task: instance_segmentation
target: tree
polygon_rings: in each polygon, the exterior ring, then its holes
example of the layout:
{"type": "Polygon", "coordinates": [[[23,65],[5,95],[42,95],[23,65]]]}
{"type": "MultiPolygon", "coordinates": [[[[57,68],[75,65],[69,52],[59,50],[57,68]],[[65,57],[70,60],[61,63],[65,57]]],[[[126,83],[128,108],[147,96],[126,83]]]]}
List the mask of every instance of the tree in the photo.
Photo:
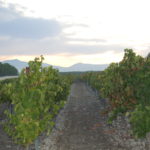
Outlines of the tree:
{"type": "Polygon", "coordinates": [[[13,66],[7,63],[3,64],[0,62],[0,76],[9,76],[18,75],[18,70],[13,66]]]}

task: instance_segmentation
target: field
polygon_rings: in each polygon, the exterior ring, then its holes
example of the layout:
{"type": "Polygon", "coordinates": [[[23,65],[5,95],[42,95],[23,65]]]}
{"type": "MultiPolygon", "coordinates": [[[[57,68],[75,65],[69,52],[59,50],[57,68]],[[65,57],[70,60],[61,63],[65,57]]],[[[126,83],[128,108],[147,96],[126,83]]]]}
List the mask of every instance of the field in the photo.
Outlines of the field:
{"type": "Polygon", "coordinates": [[[150,85],[150,61],[149,57],[144,58],[135,54],[131,49],[126,49],[124,57],[122,61],[118,63],[112,63],[107,69],[102,72],[69,73],[60,73],[51,67],[46,68],[42,68],[43,57],[34,60],[29,62],[29,70],[24,71],[15,79],[1,80],[0,85],[1,88],[0,93],[1,112],[0,110],[1,121],[0,132],[2,137],[0,141],[2,146],[0,148],[5,150],[9,149],[13,150],[17,149],[22,150],[32,148],[38,150],[38,143],[41,144],[41,150],[48,149],[52,146],[54,150],[67,150],[101,150],[109,150],[107,149],[116,150],[118,149],[123,150],[133,149],[144,150],[148,150],[150,146],[149,142],[150,122],[150,103],[149,99],[150,93],[149,89],[150,85]],[[49,133],[51,135],[46,137],[45,133],[49,133]]]}
{"type": "Polygon", "coordinates": [[[0,77],[0,80],[4,80],[8,79],[17,78],[19,76],[6,76],[4,77],[0,77]]]}

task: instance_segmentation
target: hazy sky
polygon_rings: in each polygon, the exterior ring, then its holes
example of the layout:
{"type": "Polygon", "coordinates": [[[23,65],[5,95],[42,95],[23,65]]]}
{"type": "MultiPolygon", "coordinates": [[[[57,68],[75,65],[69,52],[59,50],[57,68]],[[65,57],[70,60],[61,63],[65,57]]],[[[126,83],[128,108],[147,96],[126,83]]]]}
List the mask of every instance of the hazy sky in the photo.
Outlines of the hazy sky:
{"type": "Polygon", "coordinates": [[[149,51],[150,45],[150,18],[149,20],[150,12],[150,0],[12,0],[0,0],[0,60],[11,59],[17,58],[25,61],[32,59],[36,56],[43,54],[45,58],[45,62],[55,65],[65,66],[69,66],[77,62],[97,64],[102,64],[120,61],[123,56],[123,52],[125,48],[133,48],[139,55],[146,56],[149,51]]]}

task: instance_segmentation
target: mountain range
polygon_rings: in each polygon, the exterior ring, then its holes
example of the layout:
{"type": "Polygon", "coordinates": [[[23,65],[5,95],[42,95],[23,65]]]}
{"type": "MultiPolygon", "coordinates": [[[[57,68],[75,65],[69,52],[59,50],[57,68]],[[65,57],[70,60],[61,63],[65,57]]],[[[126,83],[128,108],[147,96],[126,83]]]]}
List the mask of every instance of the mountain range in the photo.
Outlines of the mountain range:
{"type": "MultiPolygon", "coordinates": [[[[61,72],[75,72],[79,71],[77,72],[92,71],[102,71],[109,66],[107,65],[109,64],[88,64],[79,63],[75,64],[69,67],[63,67],[57,66],[53,66],[53,68],[57,69],[61,72]]],[[[17,68],[20,73],[22,69],[28,66],[28,63],[23,61],[21,61],[17,59],[12,59],[14,60],[6,60],[1,63],[8,63],[13,66],[17,68]]],[[[52,66],[52,65],[45,63],[43,63],[43,67],[52,66]]]]}

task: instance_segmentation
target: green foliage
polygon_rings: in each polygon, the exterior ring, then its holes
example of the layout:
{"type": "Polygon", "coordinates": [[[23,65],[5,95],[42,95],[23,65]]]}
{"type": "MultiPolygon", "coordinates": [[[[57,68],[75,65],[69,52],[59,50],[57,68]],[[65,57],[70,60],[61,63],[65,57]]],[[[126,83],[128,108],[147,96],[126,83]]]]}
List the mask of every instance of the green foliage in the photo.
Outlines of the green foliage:
{"type": "Polygon", "coordinates": [[[0,76],[9,76],[18,75],[18,70],[14,67],[7,63],[3,64],[0,62],[0,76]]]}
{"type": "Polygon", "coordinates": [[[131,121],[133,125],[133,128],[134,134],[140,137],[146,134],[146,132],[149,132],[149,128],[146,127],[150,126],[149,121],[150,113],[149,115],[147,108],[145,107],[150,107],[150,89],[149,91],[150,83],[150,57],[148,57],[144,58],[135,54],[132,49],[125,49],[125,53],[122,61],[118,63],[114,63],[110,64],[108,68],[100,74],[99,72],[99,75],[92,73],[86,74],[86,79],[92,86],[94,85],[99,90],[102,97],[107,98],[109,99],[110,105],[111,114],[109,120],[109,122],[113,122],[111,121],[120,113],[124,113],[128,111],[134,111],[132,114],[131,121]],[[144,123],[140,122],[140,116],[146,123],[146,125],[144,123]],[[139,104],[142,108],[146,108],[144,109],[139,109],[139,104]],[[145,131],[144,129],[145,126],[145,131]]]}
{"type": "Polygon", "coordinates": [[[146,133],[150,132],[150,106],[147,106],[143,108],[140,104],[131,114],[131,116],[130,121],[133,128],[133,134],[137,137],[145,137],[146,135],[146,133]]]}
{"type": "Polygon", "coordinates": [[[110,65],[104,72],[102,79],[102,84],[103,88],[101,91],[103,96],[109,98],[110,101],[113,109],[117,108],[118,107],[126,107],[127,110],[131,110],[135,108],[137,104],[148,105],[150,105],[150,101],[147,99],[149,99],[150,91],[148,90],[150,85],[150,80],[149,76],[150,70],[148,67],[150,65],[150,61],[147,59],[145,59],[140,56],[136,56],[134,52],[130,49],[125,49],[125,54],[123,60],[119,63],[115,63],[110,65]]]}
{"type": "Polygon", "coordinates": [[[122,107],[119,107],[113,110],[109,113],[109,117],[107,122],[110,124],[112,124],[112,121],[117,118],[118,114],[124,114],[126,111],[126,107],[120,106],[122,107]]]}
{"type": "Polygon", "coordinates": [[[102,72],[86,72],[88,73],[84,73],[80,75],[81,77],[80,78],[85,81],[94,89],[98,90],[98,92],[101,87],[101,83],[100,85],[101,80],[101,76],[102,72]]]}
{"type": "Polygon", "coordinates": [[[84,72],[62,72],[60,73],[62,77],[63,76],[66,80],[68,82],[71,84],[72,83],[75,81],[78,81],[80,77],[83,73],[84,72]]]}
{"type": "Polygon", "coordinates": [[[8,79],[0,81],[0,103],[4,103],[7,102],[11,103],[12,102],[11,95],[11,87],[14,82],[16,82],[16,79],[8,79]]]}
{"type": "Polygon", "coordinates": [[[53,119],[58,112],[63,106],[67,97],[69,89],[69,85],[64,78],[60,77],[60,76],[57,70],[53,69],[52,67],[42,68],[42,63],[44,58],[42,56],[39,58],[35,58],[35,60],[28,63],[29,65],[29,69],[27,72],[24,68],[21,73],[18,79],[15,83],[11,85],[10,90],[12,91],[11,95],[12,101],[13,106],[14,104],[14,112],[12,115],[8,110],[6,113],[9,119],[6,126],[6,132],[18,143],[25,145],[31,144],[42,132],[50,130],[54,125],[53,119]]]}

